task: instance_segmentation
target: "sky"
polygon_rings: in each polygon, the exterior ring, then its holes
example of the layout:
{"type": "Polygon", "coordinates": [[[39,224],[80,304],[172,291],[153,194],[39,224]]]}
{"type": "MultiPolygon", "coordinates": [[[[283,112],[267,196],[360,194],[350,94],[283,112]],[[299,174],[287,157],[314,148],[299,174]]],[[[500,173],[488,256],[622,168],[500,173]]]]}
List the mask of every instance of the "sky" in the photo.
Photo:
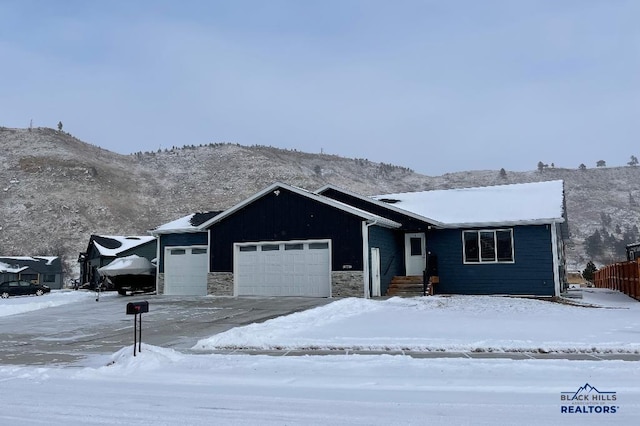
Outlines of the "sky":
{"type": "MultiPolygon", "coordinates": [[[[604,308],[582,307],[539,300],[482,296],[441,296],[376,300],[345,298],[320,307],[229,330],[200,341],[188,352],[144,344],[134,358],[132,345],[109,354],[95,353],[75,364],[19,365],[0,362],[0,380],[4,397],[0,423],[25,425],[114,424],[143,425],[244,425],[390,425],[538,425],[543,424],[584,425],[634,425],[640,415],[640,370],[636,362],[605,358],[610,355],[638,354],[639,303],[626,295],[606,289],[581,289],[576,303],[604,308]],[[219,347],[302,349],[309,347],[343,349],[336,355],[276,356],[210,352],[219,347]],[[442,357],[423,358],[397,354],[346,353],[344,349],[413,350],[441,351],[442,357]],[[525,351],[552,351],[546,359],[531,359],[525,351]],[[514,358],[490,356],[503,351],[519,351],[514,358]],[[474,357],[450,357],[451,352],[472,352],[474,357]],[[592,355],[591,359],[575,360],[565,359],[577,354],[592,355]]],[[[94,296],[88,291],[56,291],[41,297],[8,298],[0,303],[0,317],[22,314],[27,328],[30,310],[49,308],[40,301],[50,298],[53,307],[63,305],[70,310],[94,296]]],[[[55,343],[59,333],[41,337],[55,343]]],[[[66,325],[51,321],[57,332],[66,325]]],[[[26,341],[23,350],[31,350],[26,341]]]]}
{"type": "Polygon", "coordinates": [[[610,166],[623,166],[640,152],[638,145],[640,102],[640,2],[633,0],[450,0],[418,0],[228,1],[98,0],[94,1],[0,0],[0,127],[55,127],[62,121],[63,129],[84,141],[121,154],[219,142],[271,146],[313,153],[324,153],[400,165],[428,175],[467,170],[535,170],[539,161],[561,167],[595,166],[602,159],[610,166]]]}

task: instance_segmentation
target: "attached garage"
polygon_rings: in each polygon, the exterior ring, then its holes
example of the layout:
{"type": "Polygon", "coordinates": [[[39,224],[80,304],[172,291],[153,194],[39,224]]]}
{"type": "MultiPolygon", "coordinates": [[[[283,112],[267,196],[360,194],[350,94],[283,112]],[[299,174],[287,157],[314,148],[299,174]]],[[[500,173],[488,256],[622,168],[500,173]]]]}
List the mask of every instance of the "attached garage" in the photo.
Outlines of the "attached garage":
{"type": "Polygon", "coordinates": [[[164,260],[165,264],[164,285],[164,295],[187,295],[202,296],[207,295],[207,286],[208,254],[206,246],[191,246],[187,247],[165,247],[165,253],[164,260]]]}
{"type": "Polygon", "coordinates": [[[330,240],[306,240],[302,241],[240,243],[234,244],[234,296],[286,296],[331,297],[331,260],[330,240]]]}

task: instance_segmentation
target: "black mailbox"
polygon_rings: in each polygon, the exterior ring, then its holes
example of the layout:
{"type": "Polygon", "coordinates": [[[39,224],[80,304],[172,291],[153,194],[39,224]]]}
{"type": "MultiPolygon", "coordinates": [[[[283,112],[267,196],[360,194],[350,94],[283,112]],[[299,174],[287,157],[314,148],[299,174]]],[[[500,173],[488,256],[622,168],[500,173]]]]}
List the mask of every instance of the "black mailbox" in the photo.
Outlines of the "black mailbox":
{"type": "Polygon", "coordinates": [[[135,315],[149,312],[149,304],[146,300],[141,302],[131,302],[127,304],[126,309],[126,314],[129,315],[135,315]]]}

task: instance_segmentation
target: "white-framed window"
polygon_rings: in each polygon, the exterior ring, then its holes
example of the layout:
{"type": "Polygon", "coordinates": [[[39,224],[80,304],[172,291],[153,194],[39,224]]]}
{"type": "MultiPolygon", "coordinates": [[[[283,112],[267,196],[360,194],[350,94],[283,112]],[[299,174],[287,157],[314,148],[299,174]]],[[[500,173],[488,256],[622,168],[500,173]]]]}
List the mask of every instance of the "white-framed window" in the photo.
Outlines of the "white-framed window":
{"type": "Polygon", "coordinates": [[[463,243],[463,259],[465,264],[492,263],[514,263],[513,236],[513,229],[497,229],[495,230],[483,230],[463,231],[462,235],[463,243]]]}

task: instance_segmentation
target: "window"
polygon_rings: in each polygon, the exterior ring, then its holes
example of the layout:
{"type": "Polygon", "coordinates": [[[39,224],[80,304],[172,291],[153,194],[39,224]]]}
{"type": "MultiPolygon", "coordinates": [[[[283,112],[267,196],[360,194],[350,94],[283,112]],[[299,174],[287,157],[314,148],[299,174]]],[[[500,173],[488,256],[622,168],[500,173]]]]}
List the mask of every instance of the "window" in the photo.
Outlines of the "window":
{"type": "Polygon", "coordinates": [[[499,230],[495,231],[496,235],[496,246],[497,262],[513,262],[512,234],[511,230],[499,230]]]}
{"type": "Polygon", "coordinates": [[[266,244],[261,246],[261,251],[276,251],[280,250],[280,248],[279,244],[266,244]]]}
{"type": "Polygon", "coordinates": [[[184,249],[171,249],[170,252],[171,255],[184,255],[186,254],[186,250],[184,249]]]}
{"type": "Polygon", "coordinates": [[[464,263],[493,263],[506,262],[510,263],[514,262],[513,249],[513,233],[512,229],[495,230],[463,231],[463,237],[464,263]]]}
{"type": "Polygon", "coordinates": [[[309,243],[309,249],[312,250],[323,249],[327,249],[329,248],[329,244],[325,242],[321,242],[319,243],[309,243]]]}
{"type": "Polygon", "coordinates": [[[57,277],[53,274],[43,274],[42,278],[43,277],[42,281],[50,283],[55,282],[56,278],[57,277]]]}
{"type": "Polygon", "coordinates": [[[25,274],[20,274],[20,279],[26,281],[37,281],[38,277],[38,275],[37,274],[23,273],[25,274]]]}
{"type": "Polygon", "coordinates": [[[205,254],[207,253],[207,249],[203,248],[194,248],[191,250],[192,254],[205,254]]]}
{"type": "Polygon", "coordinates": [[[419,256],[423,254],[422,251],[422,240],[421,238],[411,237],[410,240],[410,250],[411,256],[419,256]]]}
{"type": "Polygon", "coordinates": [[[291,243],[289,244],[285,244],[285,250],[303,250],[303,248],[304,248],[302,243],[291,243]]]}
{"type": "Polygon", "coordinates": [[[253,252],[257,251],[257,246],[255,245],[251,245],[249,246],[241,246],[239,247],[239,251],[244,252],[253,252]]]}

